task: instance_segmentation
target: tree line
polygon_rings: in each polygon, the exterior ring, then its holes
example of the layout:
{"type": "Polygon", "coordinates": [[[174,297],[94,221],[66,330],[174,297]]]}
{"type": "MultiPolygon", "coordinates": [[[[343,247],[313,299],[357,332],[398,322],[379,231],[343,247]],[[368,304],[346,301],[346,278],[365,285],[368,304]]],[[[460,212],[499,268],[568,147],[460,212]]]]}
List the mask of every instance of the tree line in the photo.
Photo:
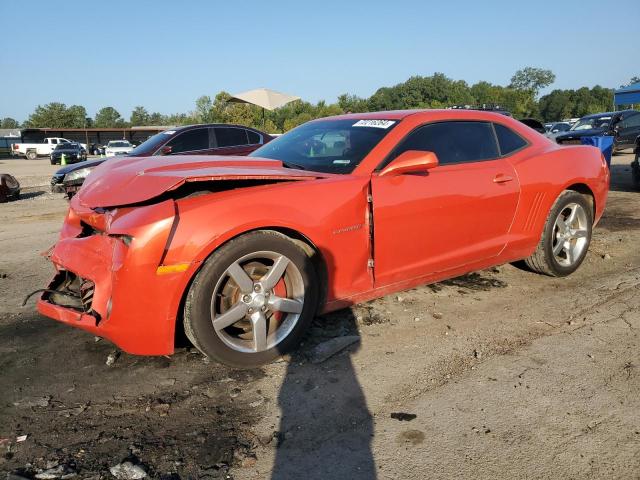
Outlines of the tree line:
{"type": "MultiPolygon", "coordinates": [[[[290,103],[274,111],[265,111],[264,122],[262,109],[253,105],[229,103],[230,94],[223,91],[212,97],[206,95],[197,98],[193,112],[166,115],[156,112],[149,112],[142,106],[136,106],[127,121],[113,106],[102,107],[93,118],[89,117],[85,108],[79,105],[67,106],[57,101],[38,107],[22,125],[13,118],[5,118],[0,121],[0,128],[39,127],[64,128],[120,128],[133,126],[184,125],[198,123],[231,123],[247,125],[273,133],[286,131],[311,119],[351,112],[356,113],[371,111],[422,108],[445,108],[457,105],[493,105],[509,111],[517,118],[534,118],[544,121],[552,121],[583,116],[587,114],[608,111],[613,108],[613,89],[597,86],[592,88],[584,87],[574,90],[554,90],[539,98],[539,91],[555,82],[555,75],[549,70],[527,67],[516,72],[507,86],[495,85],[483,80],[470,86],[465,80],[454,80],[439,72],[429,76],[415,76],[402,83],[389,87],[382,87],[367,99],[349,94],[340,95],[335,103],[320,101],[314,104],[301,100],[290,103]]],[[[634,76],[628,84],[639,82],[640,78],[634,76]]]]}

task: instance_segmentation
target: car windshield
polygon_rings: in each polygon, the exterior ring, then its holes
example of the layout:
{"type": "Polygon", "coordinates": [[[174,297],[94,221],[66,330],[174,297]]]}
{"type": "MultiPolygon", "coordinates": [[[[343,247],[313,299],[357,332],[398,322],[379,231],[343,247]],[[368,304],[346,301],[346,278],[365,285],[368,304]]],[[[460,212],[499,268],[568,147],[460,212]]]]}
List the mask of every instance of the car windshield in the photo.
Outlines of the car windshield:
{"type": "Polygon", "coordinates": [[[154,152],[162,145],[166,142],[171,139],[176,132],[175,130],[168,130],[159,133],[150,137],[145,141],[133,149],[128,155],[134,156],[154,152]]]}
{"type": "Polygon", "coordinates": [[[108,147],[116,148],[123,147],[129,147],[131,146],[129,142],[125,141],[111,141],[108,143],[108,147]]]}
{"type": "Polygon", "coordinates": [[[54,150],[71,149],[78,148],[79,146],[78,144],[67,142],[63,143],[61,143],[56,146],[54,150]]]}
{"type": "Polygon", "coordinates": [[[583,118],[579,120],[572,126],[570,130],[573,131],[586,130],[591,129],[606,128],[609,124],[612,116],[604,116],[602,117],[597,117],[583,118]]]}
{"type": "Polygon", "coordinates": [[[281,160],[286,166],[327,173],[347,174],[352,172],[363,159],[397,123],[397,121],[381,119],[352,119],[348,120],[325,120],[309,122],[275,139],[253,152],[248,156],[281,160]]]}

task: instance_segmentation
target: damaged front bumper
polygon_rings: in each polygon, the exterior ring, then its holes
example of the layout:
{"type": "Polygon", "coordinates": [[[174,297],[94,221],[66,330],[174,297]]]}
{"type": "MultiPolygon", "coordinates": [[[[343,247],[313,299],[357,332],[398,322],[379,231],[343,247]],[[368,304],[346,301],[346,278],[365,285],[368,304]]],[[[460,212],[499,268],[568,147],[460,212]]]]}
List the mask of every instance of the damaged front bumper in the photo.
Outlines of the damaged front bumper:
{"type": "Polygon", "coordinates": [[[37,304],[38,311],[48,317],[108,339],[127,352],[135,354],[156,355],[173,353],[175,321],[188,271],[168,274],[158,274],[168,244],[175,217],[174,203],[170,200],[153,205],[98,212],[81,206],[74,196],[58,242],[47,254],[56,269],[56,273],[48,288],[44,290],[37,304]]]}

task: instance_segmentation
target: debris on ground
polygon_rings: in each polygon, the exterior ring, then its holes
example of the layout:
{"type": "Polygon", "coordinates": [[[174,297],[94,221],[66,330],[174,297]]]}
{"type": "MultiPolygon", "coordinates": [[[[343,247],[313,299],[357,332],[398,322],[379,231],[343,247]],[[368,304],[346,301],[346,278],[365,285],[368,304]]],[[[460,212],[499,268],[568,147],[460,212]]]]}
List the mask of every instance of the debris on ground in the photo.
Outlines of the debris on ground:
{"type": "Polygon", "coordinates": [[[349,346],[359,341],[360,337],[355,335],[347,336],[337,337],[316,345],[309,354],[310,361],[315,364],[324,362],[331,357],[349,346]]]}
{"type": "Polygon", "coordinates": [[[108,355],[107,358],[106,362],[105,362],[107,366],[111,366],[114,365],[117,360],[120,356],[121,352],[119,350],[115,350],[108,355]]]}
{"type": "Polygon", "coordinates": [[[395,419],[399,421],[411,421],[418,417],[416,416],[418,415],[414,414],[403,412],[393,412],[390,414],[390,418],[395,419]]]}
{"type": "Polygon", "coordinates": [[[51,398],[50,396],[43,396],[45,397],[26,398],[13,403],[13,405],[20,408],[42,407],[40,408],[48,407],[50,402],[51,398]]]}
{"type": "Polygon", "coordinates": [[[77,476],[77,473],[73,467],[66,465],[57,465],[57,462],[52,462],[52,464],[47,466],[48,468],[35,475],[35,478],[39,480],[53,480],[57,479],[64,480],[73,478],[77,476]]]}
{"type": "Polygon", "coordinates": [[[120,480],[138,480],[146,477],[147,475],[146,471],[139,465],[134,465],[131,461],[127,461],[111,467],[109,469],[112,475],[116,478],[120,480]]]}

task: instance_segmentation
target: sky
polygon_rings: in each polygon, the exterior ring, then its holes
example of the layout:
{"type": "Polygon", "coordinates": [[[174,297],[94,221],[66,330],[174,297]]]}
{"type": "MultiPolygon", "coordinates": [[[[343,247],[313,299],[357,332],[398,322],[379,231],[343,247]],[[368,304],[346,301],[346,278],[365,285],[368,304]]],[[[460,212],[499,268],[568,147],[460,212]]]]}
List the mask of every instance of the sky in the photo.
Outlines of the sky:
{"type": "Polygon", "coordinates": [[[615,88],[640,74],[640,1],[540,0],[527,2],[509,1],[346,0],[296,1],[119,1],[70,0],[61,2],[0,0],[1,37],[0,48],[0,116],[26,120],[36,106],[54,101],[85,106],[91,117],[103,106],[114,106],[126,119],[136,104],[164,114],[193,111],[196,97],[225,91],[232,93],[264,87],[300,96],[306,101],[334,101],[342,92],[368,97],[380,87],[395,85],[415,75],[427,76],[437,72],[472,83],[482,80],[506,86],[515,71],[528,65],[553,70],[557,79],[549,89],[600,85],[615,88]]]}

